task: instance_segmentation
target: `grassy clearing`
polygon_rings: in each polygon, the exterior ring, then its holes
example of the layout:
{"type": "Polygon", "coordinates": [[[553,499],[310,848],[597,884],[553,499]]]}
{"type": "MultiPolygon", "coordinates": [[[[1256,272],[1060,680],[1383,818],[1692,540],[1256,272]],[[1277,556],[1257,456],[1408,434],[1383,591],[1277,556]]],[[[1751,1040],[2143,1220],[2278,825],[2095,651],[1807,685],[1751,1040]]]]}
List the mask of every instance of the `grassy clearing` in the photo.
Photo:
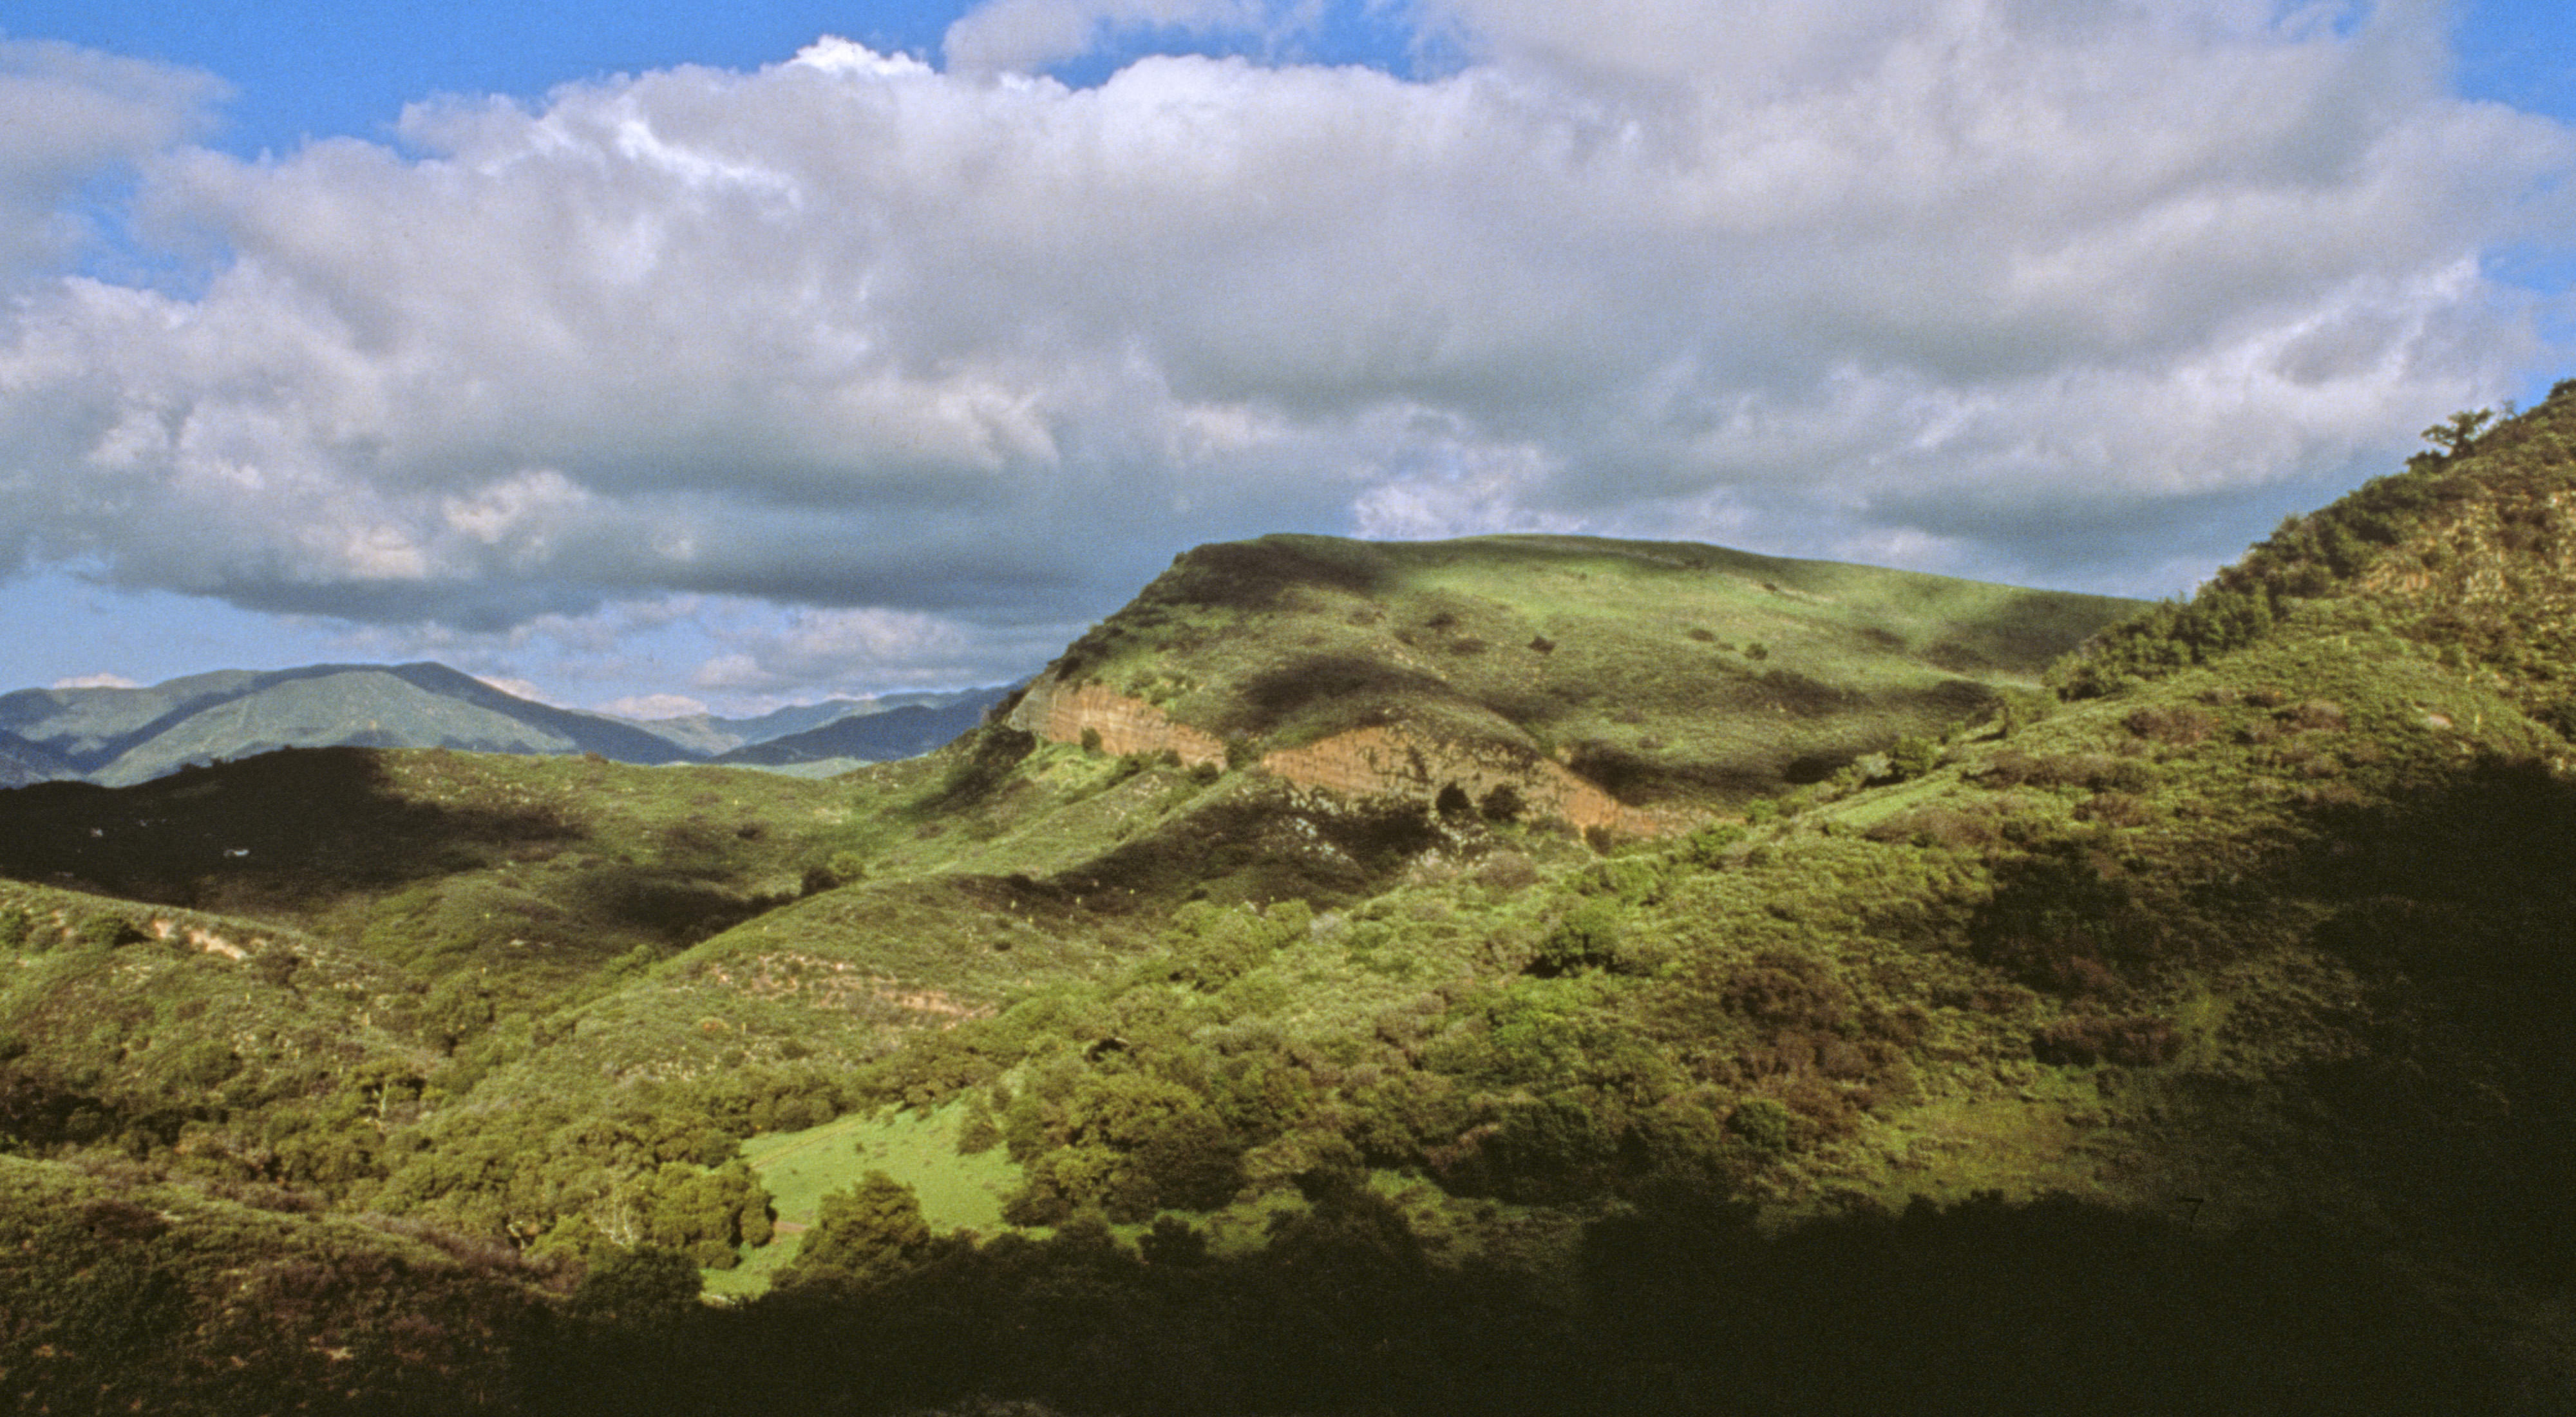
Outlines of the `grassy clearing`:
{"type": "Polygon", "coordinates": [[[991,1236],[1007,1228],[1000,1215],[1003,1199],[1022,1182],[1020,1170],[998,1147],[969,1157],[956,1152],[956,1136],[965,1109],[952,1105],[926,1114],[909,1112],[853,1114],[813,1128],[750,1138],[739,1152],[769,1192],[780,1233],[769,1245],[745,1250],[743,1262],[731,1270],[706,1270],[707,1289],[712,1294],[744,1296],[766,1292],[775,1273],[795,1258],[801,1229],[814,1223],[822,1198],[853,1186],[871,1171],[881,1171],[915,1190],[929,1226],[939,1234],[964,1229],[991,1236]]]}

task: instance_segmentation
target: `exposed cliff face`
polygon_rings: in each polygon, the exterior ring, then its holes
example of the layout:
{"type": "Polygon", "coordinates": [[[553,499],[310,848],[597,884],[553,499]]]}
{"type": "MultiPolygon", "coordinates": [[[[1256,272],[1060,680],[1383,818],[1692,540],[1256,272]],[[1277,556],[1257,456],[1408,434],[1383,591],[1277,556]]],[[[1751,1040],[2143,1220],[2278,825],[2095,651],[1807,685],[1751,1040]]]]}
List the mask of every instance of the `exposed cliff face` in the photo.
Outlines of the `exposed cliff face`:
{"type": "Polygon", "coordinates": [[[1006,720],[1008,725],[1052,742],[1080,743],[1087,732],[1095,735],[1098,750],[1116,755],[1173,752],[1185,766],[1226,763],[1226,746],[1216,735],[1176,722],[1148,701],[1121,694],[1097,682],[1070,688],[1050,674],[1033,684],[1006,720]]]}
{"type": "MultiPolygon", "coordinates": [[[[1687,828],[1693,817],[1627,806],[1559,764],[1526,749],[1506,745],[1448,743],[1398,725],[1352,730],[1308,745],[1269,752],[1259,760],[1259,768],[1288,782],[1357,797],[1398,797],[1456,811],[1463,808],[1562,821],[1580,830],[1602,829],[1618,835],[1657,835],[1687,828]]],[[[1115,754],[1172,752],[1186,765],[1225,764],[1226,745],[1214,735],[1175,721],[1152,704],[1096,683],[1070,688],[1048,677],[1031,688],[1007,720],[1010,726],[1058,743],[1079,743],[1091,734],[1098,750],[1115,754]]]]}

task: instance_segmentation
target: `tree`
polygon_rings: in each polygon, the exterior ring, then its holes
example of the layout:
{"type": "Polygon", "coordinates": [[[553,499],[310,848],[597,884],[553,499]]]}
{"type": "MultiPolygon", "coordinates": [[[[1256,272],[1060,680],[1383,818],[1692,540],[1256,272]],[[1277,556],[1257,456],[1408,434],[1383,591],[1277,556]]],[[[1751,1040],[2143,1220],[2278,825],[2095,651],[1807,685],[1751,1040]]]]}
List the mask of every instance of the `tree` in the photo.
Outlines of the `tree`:
{"type": "Polygon", "coordinates": [[[1900,780],[1910,780],[1921,777],[1937,767],[1941,759],[1942,747],[1938,740],[1922,736],[1902,737],[1889,751],[1888,756],[1891,767],[1900,780]]]}
{"type": "Polygon", "coordinates": [[[585,1275],[570,1298],[569,1307],[585,1316],[625,1325],[646,1325],[672,1322],[696,1310],[703,1281],[697,1267],[685,1254],[649,1246],[611,1254],[598,1262],[585,1275]]]}
{"type": "Polygon", "coordinates": [[[2456,411],[2443,423],[2427,428],[2421,436],[2441,450],[2446,457],[2456,457],[2469,452],[2478,434],[2496,417],[2492,409],[2481,409],[2473,411],[2456,411]]]}
{"type": "Polygon", "coordinates": [[[805,1236],[794,1260],[777,1274],[776,1285],[782,1289],[815,1284],[836,1284],[867,1288],[897,1276],[929,1251],[933,1238],[913,1189],[880,1171],[871,1171],[853,1187],[826,1197],[819,1206],[816,1224],[805,1236]]]}

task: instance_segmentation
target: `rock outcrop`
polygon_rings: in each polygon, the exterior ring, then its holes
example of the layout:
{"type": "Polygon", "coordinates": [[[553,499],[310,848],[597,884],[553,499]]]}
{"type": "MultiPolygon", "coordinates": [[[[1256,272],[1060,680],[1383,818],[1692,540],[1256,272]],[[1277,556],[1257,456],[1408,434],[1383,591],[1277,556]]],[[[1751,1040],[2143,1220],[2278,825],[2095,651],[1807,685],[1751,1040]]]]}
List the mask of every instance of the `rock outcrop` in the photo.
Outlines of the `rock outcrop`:
{"type": "MultiPolygon", "coordinates": [[[[1598,829],[1620,836],[1661,835],[1689,828],[1695,817],[1625,805],[1592,783],[1534,751],[1506,744],[1468,744],[1439,740],[1396,725],[1356,729],[1308,745],[1271,751],[1259,759],[1258,768],[1293,784],[1358,797],[1400,797],[1451,810],[1558,820],[1585,832],[1598,829]]],[[[1058,743],[1086,742],[1111,754],[1172,752],[1185,766],[1226,763],[1226,744],[1213,734],[1175,721],[1151,703],[1096,683],[1072,687],[1044,678],[1031,688],[1007,720],[1010,726],[1058,743]]]]}
{"type": "Polygon", "coordinates": [[[1081,743],[1091,733],[1090,746],[1114,755],[1172,753],[1186,766],[1226,763],[1226,745],[1213,734],[1174,721],[1153,704],[1095,683],[1070,688],[1049,676],[1033,684],[1007,719],[1008,725],[1052,742],[1081,743]]]}
{"type": "Polygon", "coordinates": [[[1407,797],[1455,810],[1466,806],[1491,814],[1558,819],[1584,832],[1599,829],[1621,836],[1661,835],[1689,827],[1691,818],[1628,806],[1559,764],[1526,749],[1500,744],[1462,744],[1420,736],[1396,725],[1353,730],[1304,746],[1264,754],[1260,767],[1292,783],[1355,795],[1407,797]]]}

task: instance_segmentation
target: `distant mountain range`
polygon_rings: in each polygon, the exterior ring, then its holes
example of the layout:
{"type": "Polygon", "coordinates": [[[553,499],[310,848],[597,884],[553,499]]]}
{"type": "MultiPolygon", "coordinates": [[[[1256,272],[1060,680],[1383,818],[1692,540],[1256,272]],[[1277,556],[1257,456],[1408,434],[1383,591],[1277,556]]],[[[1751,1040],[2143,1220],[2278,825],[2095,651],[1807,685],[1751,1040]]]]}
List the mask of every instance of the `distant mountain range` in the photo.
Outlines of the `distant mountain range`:
{"type": "Polygon", "coordinates": [[[762,766],[886,760],[926,752],[969,728],[1008,690],[997,688],[831,700],[741,720],[705,715],[645,721],[553,707],[513,695],[441,664],[322,665],[268,672],[229,670],[180,678],[145,688],[26,689],[0,696],[0,787],[68,778],[121,787],[161,777],[189,765],[242,758],[284,747],[442,747],[473,751],[547,755],[587,753],[634,764],[717,762],[762,766]]]}

